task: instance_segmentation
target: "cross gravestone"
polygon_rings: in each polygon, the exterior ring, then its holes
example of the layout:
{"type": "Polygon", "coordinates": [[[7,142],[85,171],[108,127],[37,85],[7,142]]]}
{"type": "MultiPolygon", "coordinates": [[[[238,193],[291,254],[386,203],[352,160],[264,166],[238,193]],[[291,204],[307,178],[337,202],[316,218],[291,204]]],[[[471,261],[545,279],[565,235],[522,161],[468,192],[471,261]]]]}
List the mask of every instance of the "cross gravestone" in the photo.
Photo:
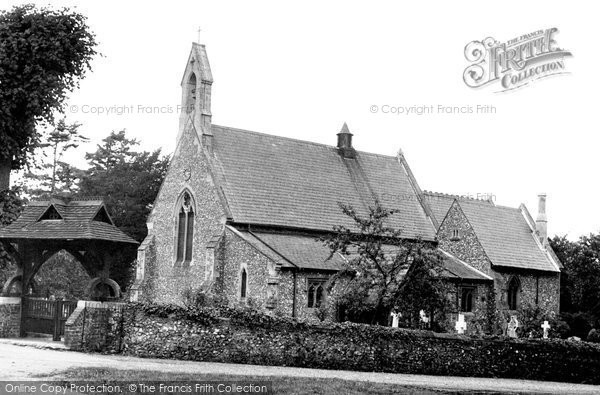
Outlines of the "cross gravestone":
{"type": "Polygon", "coordinates": [[[464,314],[459,314],[458,317],[458,321],[456,322],[455,329],[457,330],[458,334],[464,334],[464,333],[466,329],[467,325],[465,321],[464,314]]]}
{"type": "Polygon", "coordinates": [[[399,325],[399,315],[401,314],[394,312],[391,313],[392,319],[392,327],[393,327],[397,328],[399,325]]]}
{"type": "Polygon", "coordinates": [[[512,338],[516,338],[518,337],[516,331],[519,326],[519,324],[516,316],[512,315],[514,316],[511,316],[510,321],[508,324],[507,331],[507,335],[512,338]]]}
{"type": "Polygon", "coordinates": [[[544,321],[544,322],[541,326],[543,330],[543,337],[544,339],[548,339],[548,334],[549,330],[551,327],[548,322],[549,321],[544,321]]]}

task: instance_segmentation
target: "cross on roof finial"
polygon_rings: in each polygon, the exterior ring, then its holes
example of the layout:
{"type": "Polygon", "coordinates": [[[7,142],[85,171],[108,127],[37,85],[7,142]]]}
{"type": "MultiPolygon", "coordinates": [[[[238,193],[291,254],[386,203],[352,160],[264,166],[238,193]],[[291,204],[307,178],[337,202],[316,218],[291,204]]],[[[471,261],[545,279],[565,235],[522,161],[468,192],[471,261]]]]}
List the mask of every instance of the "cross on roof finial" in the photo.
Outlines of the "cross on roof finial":
{"type": "Polygon", "coordinates": [[[199,45],[201,41],[200,40],[201,33],[202,29],[199,27],[198,26],[197,35],[197,42],[199,45]]]}

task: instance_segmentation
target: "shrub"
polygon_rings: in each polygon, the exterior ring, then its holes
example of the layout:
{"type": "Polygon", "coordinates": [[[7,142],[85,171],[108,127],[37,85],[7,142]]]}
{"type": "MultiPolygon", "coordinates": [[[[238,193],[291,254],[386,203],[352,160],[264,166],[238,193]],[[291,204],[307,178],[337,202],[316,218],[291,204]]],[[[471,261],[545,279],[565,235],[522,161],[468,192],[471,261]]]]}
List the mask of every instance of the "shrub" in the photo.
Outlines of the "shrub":
{"type": "Polygon", "coordinates": [[[574,313],[565,313],[561,314],[561,318],[568,324],[571,330],[568,336],[576,336],[584,339],[589,332],[592,328],[591,321],[592,323],[592,317],[588,313],[582,312],[578,312],[574,313]]]}
{"type": "Polygon", "coordinates": [[[538,338],[543,337],[543,332],[542,325],[544,321],[548,321],[550,328],[548,336],[551,338],[567,338],[570,334],[570,326],[564,321],[548,314],[537,305],[527,305],[522,310],[519,318],[520,326],[519,331],[520,337],[528,337],[530,336],[538,338]]]}
{"type": "Polygon", "coordinates": [[[595,329],[591,329],[589,333],[588,332],[587,340],[588,342],[599,343],[600,343],[600,330],[595,329]]]}

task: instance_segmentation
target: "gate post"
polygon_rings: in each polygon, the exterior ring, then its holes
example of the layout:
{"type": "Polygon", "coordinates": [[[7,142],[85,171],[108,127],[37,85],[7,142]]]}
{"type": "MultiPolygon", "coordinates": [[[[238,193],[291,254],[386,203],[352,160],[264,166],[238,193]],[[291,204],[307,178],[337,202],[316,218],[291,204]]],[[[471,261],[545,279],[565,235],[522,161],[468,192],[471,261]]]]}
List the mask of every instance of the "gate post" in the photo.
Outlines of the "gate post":
{"type": "Polygon", "coordinates": [[[15,337],[19,337],[21,330],[21,297],[4,297],[0,296],[0,338],[15,337]]]}
{"type": "Polygon", "coordinates": [[[60,341],[60,319],[62,311],[62,307],[61,303],[63,303],[59,300],[57,300],[53,302],[54,306],[53,328],[53,341],[60,341]]]}

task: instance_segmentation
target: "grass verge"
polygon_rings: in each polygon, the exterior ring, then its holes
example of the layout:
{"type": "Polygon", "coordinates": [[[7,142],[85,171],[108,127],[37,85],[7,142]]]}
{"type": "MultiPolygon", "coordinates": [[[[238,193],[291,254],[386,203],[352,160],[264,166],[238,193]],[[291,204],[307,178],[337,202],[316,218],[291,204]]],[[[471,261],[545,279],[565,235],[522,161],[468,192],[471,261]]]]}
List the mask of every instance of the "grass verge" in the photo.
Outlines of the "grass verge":
{"type": "Polygon", "coordinates": [[[121,394],[148,394],[153,393],[168,394],[191,393],[186,391],[178,391],[173,387],[159,391],[158,387],[159,383],[176,385],[168,382],[176,382],[180,385],[185,384],[192,385],[210,382],[214,385],[215,391],[198,391],[199,387],[195,387],[193,393],[241,394],[233,389],[231,392],[221,391],[227,387],[217,387],[218,382],[229,383],[236,383],[240,385],[251,383],[261,383],[270,382],[272,386],[272,394],[394,394],[423,394],[428,395],[451,394],[456,392],[451,392],[398,385],[381,383],[335,379],[279,376],[256,376],[207,374],[171,373],[155,371],[122,370],[111,368],[88,368],[75,368],[42,377],[67,384],[72,382],[89,381],[96,386],[104,383],[108,385],[118,384],[122,390],[121,394]],[[142,383],[148,385],[155,385],[155,391],[139,391],[142,383]],[[138,392],[130,392],[129,383],[138,385],[138,392]]]}

